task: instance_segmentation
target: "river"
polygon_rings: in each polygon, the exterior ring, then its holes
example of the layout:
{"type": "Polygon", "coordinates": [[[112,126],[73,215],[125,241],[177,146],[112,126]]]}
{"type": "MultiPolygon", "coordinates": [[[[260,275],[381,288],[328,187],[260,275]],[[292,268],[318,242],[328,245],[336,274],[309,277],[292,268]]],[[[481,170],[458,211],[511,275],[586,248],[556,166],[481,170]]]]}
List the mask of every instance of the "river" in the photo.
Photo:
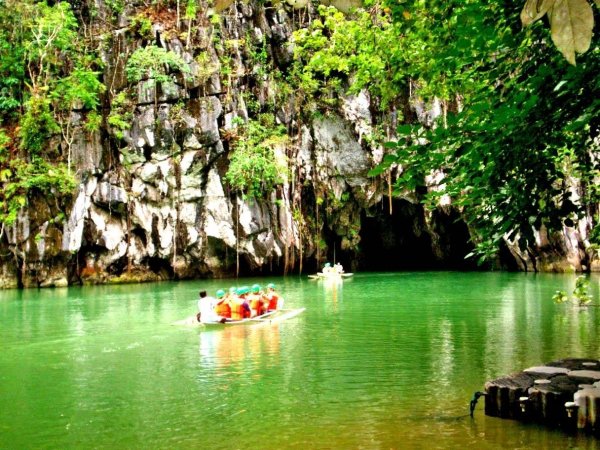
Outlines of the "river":
{"type": "MultiPolygon", "coordinates": [[[[556,289],[573,291],[575,275],[472,272],[403,272],[358,274],[340,284],[313,280],[296,276],[239,280],[207,280],[120,286],[106,286],[0,292],[0,449],[128,448],[203,449],[391,449],[600,448],[595,438],[484,416],[482,398],[472,420],[468,415],[469,399],[488,380],[552,360],[569,357],[599,357],[600,308],[580,309],[551,302],[556,289]],[[303,314],[281,323],[211,329],[172,324],[194,313],[199,289],[214,293],[218,288],[274,282],[289,308],[306,307],[303,314]]],[[[592,276],[590,290],[598,303],[600,276],[592,276]]]]}

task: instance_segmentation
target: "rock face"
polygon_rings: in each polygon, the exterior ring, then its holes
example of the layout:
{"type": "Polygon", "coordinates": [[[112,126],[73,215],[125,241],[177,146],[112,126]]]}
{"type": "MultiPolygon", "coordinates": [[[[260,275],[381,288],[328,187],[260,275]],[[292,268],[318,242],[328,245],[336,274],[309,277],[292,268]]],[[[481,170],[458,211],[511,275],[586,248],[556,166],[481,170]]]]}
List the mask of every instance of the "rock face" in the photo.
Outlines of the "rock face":
{"type": "MultiPolygon", "coordinates": [[[[394,252],[405,251],[405,262],[416,256],[411,251],[429,255],[437,267],[455,266],[470,249],[468,229],[460,219],[460,212],[447,205],[432,213],[422,209],[417,193],[405,193],[400,201],[389,202],[389,179],[367,175],[383,159],[384,149],[369,139],[377,123],[371,112],[371,100],[366,92],[340,98],[337,109],[321,115],[305,112],[299,120],[297,99],[267,73],[287,68],[293,58],[292,31],[301,25],[294,3],[265,8],[256,3],[235,3],[217,15],[207,4],[200,8],[196,26],[176,28],[177,12],[167,7],[152,11],[147,2],[130,2],[119,16],[101,1],[95,3],[96,13],[88,18],[92,26],[113,22],[112,34],[106,41],[101,55],[104,65],[103,81],[107,86],[105,128],[91,134],[82,130],[85,111],[74,113],[73,124],[77,130],[71,148],[79,186],[65,212],[50,200],[32,199],[12,227],[3,227],[1,246],[4,257],[0,264],[0,287],[61,286],[72,284],[221,276],[272,271],[279,273],[312,269],[335,257],[349,267],[368,260],[360,244],[366,240],[374,254],[386,244],[394,252]],[[288,139],[272,146],[273,158],[289,171],[276,188],[255,199],[233,190],[226,176],[240,127],[271,109],[273,120],[266,128],[282,125],[288,129],[288,139]],[[187,68],[184,72],[165,68],[162,78],[128,81],[125,72],[128,56],[146,45],[156,45],[179,56],[187,68]],[[151,33],[143,36],[139,30],[139,18],[151,21],[151,33]],[[376,230],[385,234],[385,240],[366,235],[376,230]],[[115,100],[121,93],[127,101],[119,103],[115,100]],[[116,116],[127,126],[117,126],[116,116]]],[[[509,248],[522,270],[598,270],[598,259],[590,258],[585,246],[588,226],[584,222],[556,237],[540,232],[539,251],[535,256],[522,254],[509,243],[509,248]]],[[[440,106],[411,101],[415,117],[427,124],[440,112],[440,106]]]]}

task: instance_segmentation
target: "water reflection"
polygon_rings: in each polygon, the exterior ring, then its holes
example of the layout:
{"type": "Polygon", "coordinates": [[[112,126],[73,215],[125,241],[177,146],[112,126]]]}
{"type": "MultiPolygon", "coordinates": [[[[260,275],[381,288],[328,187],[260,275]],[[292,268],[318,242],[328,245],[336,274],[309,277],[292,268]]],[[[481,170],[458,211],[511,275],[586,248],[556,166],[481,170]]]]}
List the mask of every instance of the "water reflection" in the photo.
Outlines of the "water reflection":
{"type": "Polygon", "coordinates": [[[201,366],[217,370],[217,374],[225,374],[231,371],[236,371],[249,362],[253,365],[258,365],[262,360],[271,359],[280,352],[280,332],[278,323],[260,323],[256,324],[224,326],[216,329],[205,329],[199,333],[199,350],[201,366]]]}
{"type": "Polygon", "coordinates": [[[343,299],[343,295],[344,279],[337,277],[330,277],[317,280],[317,282],[323,290],[324,300],[326,301],[327,309],[330,313],[338,313],[339,304],[343,299]]]}

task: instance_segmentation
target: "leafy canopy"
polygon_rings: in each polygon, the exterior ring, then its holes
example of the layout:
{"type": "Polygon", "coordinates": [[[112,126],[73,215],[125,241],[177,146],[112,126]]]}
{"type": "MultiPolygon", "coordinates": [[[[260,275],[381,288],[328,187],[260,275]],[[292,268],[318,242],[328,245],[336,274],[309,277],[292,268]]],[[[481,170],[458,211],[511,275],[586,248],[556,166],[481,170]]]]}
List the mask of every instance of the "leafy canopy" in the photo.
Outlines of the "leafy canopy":
{"type": "Polygon", "coordinates": [[[434,206],[441,195],[448,195],[462,210],[476,236],[477,253],[482,261],[493,256],[504,239],[517,242],[524,252],[536,243],[536,230],[545,228],[551,231],[573,225],[575,219],[593,210],[600,199],[598,185],[598,120],[600,109],[600,84],[597,75],[600,63],[597,37],[592,40],[590,50],[582,55],[577,66],[568,65],[549,43],[548,31],[539,23],[522,31],[517,25],[520,11],[513,5],[483,1],[451,1],[424,9],[419,7],[420,2],[406,2],[393,8],[396,25],[407,41],[414,41],[408,47],[422,48],[421,53],[427,54],[429,70],[421,72],[416,84],[427,87],[420,94],[458,100],[457,107],[451,108],[431,127],[408,123],[398,128],[398,140],[388,145],[392,152],[374,175],[395,164],[402,169],[396,188],[429,190],[423,201],[434,206]],[[408,23],[427,31],[427,35],[408,33],[408,23]],[[436,172],[438,183],[432,189],[427,179],[436,172]],[[583,186],[576,193],[575,180],[583,186]]]}

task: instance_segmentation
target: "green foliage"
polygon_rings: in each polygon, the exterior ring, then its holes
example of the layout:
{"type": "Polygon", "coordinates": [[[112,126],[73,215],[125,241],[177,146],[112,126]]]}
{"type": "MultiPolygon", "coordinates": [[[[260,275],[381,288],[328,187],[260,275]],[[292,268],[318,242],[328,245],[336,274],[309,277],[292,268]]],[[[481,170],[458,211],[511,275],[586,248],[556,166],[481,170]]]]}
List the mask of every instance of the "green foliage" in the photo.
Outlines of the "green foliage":
{"type": "Polygon", "coordinates": [[[219,65],[213,62],[211,56],[207,51],[201,51],[196,57],[195,59],[199,66],[199,69],[197,75],[200,79],[202,84],[206,83],[210,78],[214,74],[218,73],[219,69],[219,65]]]}
{"type": "Polygon", "coordinates": [[[277,145],[286,144],[287,136],[284,126],[273,127],[273,119],[262,116],[262,122],[251,121],[244,125],[239,126],[241,137],[236,143],[233,151],[230,155],[230,163],[226,177],[232,189],[242,192],[245,196],[257,198],[262,197],[272,191],[276,185],[285,181],[287,169],[276,161],[273,148],[277,145]]]}
{"type": "Polygon", "coordinates": [[[321,18],[313,21],[307,28],[294,32],[294,56],[295,62],[289,77],[290,83],[306,95],[312,97],[317,96],[323,100],[329,99],[325,106],[335,106],[339,93],[346,92],[355,94],[366,88],[377,99],[383,108],[394,102],[402,92],[407,80],[403,73],[394,72],[398,63],[406,52],[404,41],[393,23],[389,14],[379,7],[367,11],[359,9],[354,15],[346,15],[334,8],[321,5],[318,10],[321,18]]]}
{"type": "Polygon", "coordinates": [[[84,128],[88,133],[91,133],[99,130],[102,123],[102,116],[93,110],[92,112],[88,113],[86,119],[85,123],[84,128]]]}
{"type": "Polygon", "coordinates": [[[56,121],[51,109],[51,100],[45,96],[40,95],[31,97],[26,104],[26,108],[25,113],[20,122],[21,127],[19,135],[21,139],[20,145],[22,149],[27,151],[30,155],[35,156],[42,155],[49,139],[54,135],[60,132],[60,128],[56,121]]]}
{"type": "MultiPolygon", "coordinates": [[[[6,133],[4,130],[0,129],[0,165],[6,164],[10,160],[9,147],[11,141],[10,137],[6,133]]],[[[2,181],[1,177],[0,175],[0,181],[2,181]]]]}
{"type": "Polygon", "coordinates": [[[105,90],[105,86],[99,81],[100,72],[90,70],[84,67],[76,68],[67,76],[58,80],[55,88],[52,94],[53,99],[60,104],[66,109],[70,109],[73,105],[80,104],[81,107],[88,109],[94,109],[98,107],[99,103],[99,94],[105,90]]]}
{"type": "Polygon", "coordinates": [[[494,256],[502,239],[516,241],[523,252],[536,244],[535,231],[543,227],[551,232],[570,225],[600,200],[595,180],[598,173],[598,161],[592,157],[597,126],[593,124],[600,111],[600,84],[596,75],[600,67],[600,55],[596,38],[592,44],[593,48],[582,56],[577,67],[569,66],[548,43],[547,30],[540,26],[531,27],[524,32],[517,28],[519,5],[485,4],[478,0],[445,2],[427,9],[397,5],[392,10],[398,30],[406,30],[404,47],[420,49],[421,57],[414,60],[409,75],[417,68],[422,68],[418,82],[420,93],[428,97],[436,95],[444,99],[461,98],[462,110],[448,108],[433,128],[417,125],[404,125],[399,128],[397,141],[388,145],[392,151],[375,175],[395,163],[403,169],[396,190],[426,190],[425,178],[435,172],[442,175],[423,200],[433,207],[443,195],[448,195],[461,209],[475,235],[477,247],[473,254],[482,262],[494,256]],[[576,199],[571,192],[573,180],[581,181],[583,195],[576,199]]]}
{"type": "Polygon", "coordinates": [[[63,207],[74,191],[75,181],[69,170],[61,161],[65,156],[60,151],[70,147],[73,137],[72,108],[77,107],[88,109],[86,126],[97,129],[102,117],[95,111],[99,106],[99,95],[104,88],[98,77],[98,63],[86,46],[85,40],[78,35],[78,24],[69,2],[8,1],[0,2],[0,125],[0,222],[12,225],[20,211],[34,196],[52,199],[58,207],[63,207]],[[58,146],[61,138],[66,142],[66,146],[58,146]]]}
{"type": "Polygon", "coordinates": [[[209,18],[209,22],[214,26],[216,27],[220,27],[221,18],[219,14],[214,13],[212,14],[211,14],[209,18]]]}
{"type": "MultiPolygon", "coordinates": [[[[0,27],[0,114],[9,113],[19,108],[21,95],[20,94],[21,84],[25,77],[25,67],[23,63],[24,55],[24,49],[20,42],[21,36],[16,33],[17,27],[13,23],[14,27],[0,27]]],[[[10,21],[11,19],[2,15],[0,19],[10,21]]]]}
{"type": "Polygon", "coordinates": [[[109,125],[118,139],[122,139],[124,135],[124,131],[128,130],[131,126],[131,121],[133,117],[130,102],[125,91],[122,91],[115,96],[112,100],[111,109],[107,121],[109,125]]]}
{"type": "Polygon", "coordinates": [[[145,39],[151,39],[154,37],[152,31],[152,21],[147,17],[141,14],[139,14],[132,18],[130,24],[130,28],[132,32],[136,33],[140,36],[145,39]]]}
{"type": "Polygon", "coordinates": [[[189,69],[187,65],[180,56],[173,52],[164,49],[155,45],[150,45],[145,47],[139,48],[131,55],[126,65],[125,71],[129,82],[138,82],[145,78],[152,79],[159,83],[171,81],[169,70],[175,70],[184,73],[189,73],[189,69]]]}
{"type": "Polygon", "coordinates": [[[112,12],[116,14],[120,14],[123,13],[125,6],[125,1],[121,0],[105,0],[106,5],[112,12]]]}
{"type": "Polygon", "coordinates": [[[554,302],[559,304],[567,302],[569,298],[566,292],[561,290],[557,290],[553,296],[552,298],[554,302]]]}
{"type": "Polygon", "coordinates": [[[564,303],[570,301],[574,304],[578,306],[585,306],[591,303],[593,299],[588,292],[589,284],[589,280],[584,276],[579,276],[576,280],[575,287],[572,294],[573,295],[570,300],[566,292],[560,290],[555,293],[553,297],[553,301],[557,303],[564,303]]]}
{"type": "Polygon", "coordinates": [[[37,86],[45,84],[50,77],[64,64],[65,60],[63,54],[74,50],[78,40],[77,31],[77,21],[68,2],[60,2],[50,7],[45,2],[36,4],[34,10],[34,15],[31,26],[31,34],[30,39],[24,42],[25,58],[28,64],[29,74],[35,90],[37,86]]]}
{"type": "Polygon", "coordinates": [[[34,158],[31,163],[16,159],[10,161],[7,167],[1,171],[1,180],[4,188],[0,194],[0,221],[10,226],[17,219],[19,211],[28,204],[29,197],[44,195],[63,199],[71,196],[77,183],[64,164],[53,165],[40,158],[34,158]]]}
{"type": "Polygon", "coordinates": [[[29,162],[36,156],[51,157],[61,156],[55,142],[51,146],[51,138],[61,135],[69,147],[73,137],[73,127],[71,121],[71,110],[75,107],[93,110],[99,107],[99,95],[105,88],[99,80],[98,63],[81,43],[77,33],[77,20],[68,2],[58,2],[50,6],[44,2],[38,3],[24,1],[0,3],[0,38],[10,39],[12,45],[0,44],[0,70],[2,75],[0,85],[0,114],[4,113],[2,122],[18,122],[19,128],[18,135],[21,139],[19,146],[29,162]],[[23,106],[21,116],[16,106],[23,106]]]}
{"type": "Polygon", "coordinates": [[[197,14],[198,10],[196,0],[187,0],[184,18],[188,20],[191,20],[195,18],[197,14]]]}

